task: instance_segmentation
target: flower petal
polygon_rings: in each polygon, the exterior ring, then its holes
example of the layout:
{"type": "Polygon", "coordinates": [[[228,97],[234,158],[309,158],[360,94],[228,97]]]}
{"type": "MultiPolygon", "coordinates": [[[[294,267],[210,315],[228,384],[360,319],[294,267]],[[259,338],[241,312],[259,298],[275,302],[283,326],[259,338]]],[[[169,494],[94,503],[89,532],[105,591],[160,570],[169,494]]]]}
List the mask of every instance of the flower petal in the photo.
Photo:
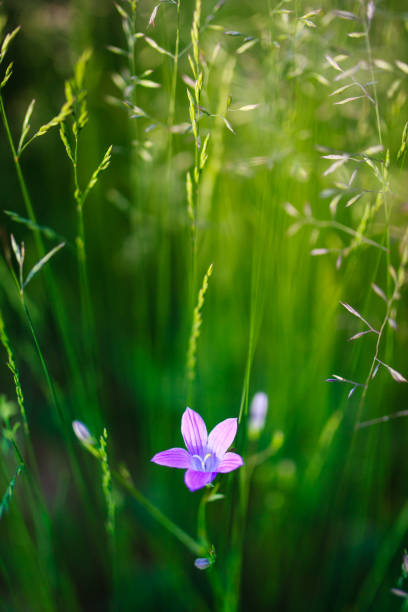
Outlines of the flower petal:
{"type": "Polygon", "coordinates": [[[224,456],[221,462],[217,467],[217,471],[221,473],[225,473],[230,472],[240,467],[244,464],[242,457],[238,454],[233,452],[227,452],[224,456]]]}
{"type": "Polygon", "coordinates": [[[205,472],[188,469],[185,474],[185,483],[187,487],[190,491],[194,491],[203,487],[207,484],[213,481],[217,474],[217,472],[205,472]]]}
{"type": "Polygon", "coordinates": [[[182,417],[181,431],[187,448],[191,455],[195,454],[200,455],[207,444],[207,431],[206,426],[201,416],[193,410],[187,407],[182,417]]]}
{"type": "Polygon", "coordinates": [[[190,467],[190,455],[185,449],[181,448],[172,448],[155,454],[151,461],[157,464],[170,467],[177,468],[185,469],[190,467]]]}
{"type": "Polygon", "coordinates": [[[217,424],[208,436],[208,446],[210,450],[216,454],[219,459],[221,459],[231,445],[237,433],[237,418],[229,418],[217,424]]]}

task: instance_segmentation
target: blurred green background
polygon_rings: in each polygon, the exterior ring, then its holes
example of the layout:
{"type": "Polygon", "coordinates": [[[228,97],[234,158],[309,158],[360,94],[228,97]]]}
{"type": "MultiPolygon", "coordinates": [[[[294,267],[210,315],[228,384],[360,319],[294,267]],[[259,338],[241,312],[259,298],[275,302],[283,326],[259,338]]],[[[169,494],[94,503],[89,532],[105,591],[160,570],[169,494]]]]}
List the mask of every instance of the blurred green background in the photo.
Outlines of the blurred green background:
{"type": "MultiPolygon", "coordinates": [[[[269,397],[268,419],[259,441],[245,443],[244,427],[237,443],[247,462],[252,454],[267,448],[274,432],[281,430],[286,438],[280,451],[253,471],[238,556],[242,555],[241,582],[227,563],[231,550],[231,505],[237,504],[238,475],[223,476],[220,489],[227,497],[208,506],[208,533],[217,551],[217,562],[208,573],[194,569],[194,558],[118,486],[113,570],[99,466],[71,434],[71,454],[56,413],[9,267],[14,266],[8,235],[25,242],[27,271],[39,258],[33,231],[1,214],[0,304],[7,333],[18,365],[45,506],[34,499],[26,472],[18,477],[8,512],[0,520],[0,607],[5,610],[231,610],[237,605],[213,598],[211,582],[239,592],[240,610],[399,610],[404,600],[390,593],[397,586],[404,546],[407,546],[407,423],[403,418],[354,431],[362,392],[359,389],[347,400],[349,386],[324,380],[334,373],[364,384],[376,348],[374,335],[346,341],[365,326],[340,306],[340,300],[351,304],[378,329],[385,314],[385,303],[369,288],[373,281],[386,290],[387,258],[381,249],[359,245],[336,268],[336,255],[309,256],[313,248],[343,249],[353,239],[331,225],[330,200],[321,193],[350,178],[353,161],[323,177],[331,162],[323,154],[347,151],[353,155],[379,144],[375,108],[366,98],[335,106],[334,101],[358,94],[346,89],[343,96],[329,96],[349,80],[333,82],[338,73],[324,57],[340,57],[345,70],[361,62],[353,78],[372,81],[368,64],[372,55],[384,149],[389,149],[392,208],[388,222],[380,209],[367,228],[366,236],[382,244],[385,224],[390,227],[390,260],[398,267],[402,234],[407,225],[406,170],[396,157],[407,117],[407,74],[394,60],[407,61],[408,14],[402,1],[378,2],[366,48],[366,38],[347,35],[362,30],[367,2],[343,2],[342,10],[358,13],[358,21],[333,14],[337,3],[325,0],[314,7],[302,1],[228,0],[214,13],[215,2],[203,2],[202,20],[215,13],[199,37],[204,72],[203,109],[227,117],[234,134],[220,117],[202,116],[202,134],[210,133],[209,159],[202,174],[197,212],[197,279],[191,279],[191,237],[185,193],[185,175],[195,162],[192,132],[182,126],[189,121],[186,87],[192,78],[186,52],[179,58],[174,125],[181,126],[170,135],[167,127],[173,62],[139,37],[135,39],[134,66],[106,46],[127,47],[120,16],[111,0],[64,1],[3,0],[0,13],[7,19],[2,36],[18,25],[22,26],[6,57],[14,62],[14,73],[2,94],[15,141],[31,98],[37,100],[31,123],[34,131],[57,113],[64,101],[64,81],[71,78],[76,60],[87,47],[93,50],[85,78],[90,119],[79,138],[79,177],[84,185],[111,143],[113,160],[84,205],[87,263],[94,324],[82,317],[75,247],[77,228],[72,171],[56,128],[32,143],[20,159],[38,223],[54,230],[67,240],[67,246],[47,265],[52,272],[66,331],[65,337],[44,269],[30,282],[25,299],[67,423],[80,418],[98,438],[105,426],[108,431],[108,453],[112,467],[125,463],[137,488],[189,533],[194,534],[200,493],[190,493],[184,485],[181,471],[157,467],[149,462],[154,452],[181,445],[180,420],[188,398],[186,356],[193,315],[190,293],[195,294],[210,263],[215,264],[204,306],[192,405],[211,427],[226,417],[238,416],[243,392],[265,391],[269,397]],[[122,100],[120,73],[126,80],[131,67],[138,76],[148,69],[158,88],[135,87],[132,101],[152,118],[133,118],[122,100]],[[310,205],[311,217],[294,233],[287,229],[302,218],[310,205]],[[284,210],[288,201],[303,215],[295,220],[284,210]],[[77,486],[72,456],[85,487],[77,486]],[[321,13],[302,19],[313,8],[321,13]]],[[[370,384],[362,407],[362,421],[406,409],[406,385],[395,382],[383,366],[370,384]]],[[[154,25],[148,25],[155,2],[138,1],[134,31],[143,33],[173,53],[176,35],[176,5],[161,3],[154,25]]],[[[397,331],[387,326],[379,357],[406,376],[408,370],[406,293],[398,303],[397,331]]],[[[3,127],[0,148],[1,207],[27,217],[16,173],[3,127]]],[[[335,220],[355,230],[379,186],[368,164],[362,168],[357,180],[367,192],[355,205],[346,208],[341,198],[335,220]]],[[[1,444],[0,496],[16,469],[14,450],[4,436],[1,444]]],[[[180,50],[189,45],[194,3],[181,1],[180,50]]],[[[16,401],[12,377],[2,347],[1,390],[9,401],[16,401]]],[[[21,427],[17,435],[22,449],[28,449],[21,427]]],[[[44,236],[46,251],[57,244],[44,236]]]]}

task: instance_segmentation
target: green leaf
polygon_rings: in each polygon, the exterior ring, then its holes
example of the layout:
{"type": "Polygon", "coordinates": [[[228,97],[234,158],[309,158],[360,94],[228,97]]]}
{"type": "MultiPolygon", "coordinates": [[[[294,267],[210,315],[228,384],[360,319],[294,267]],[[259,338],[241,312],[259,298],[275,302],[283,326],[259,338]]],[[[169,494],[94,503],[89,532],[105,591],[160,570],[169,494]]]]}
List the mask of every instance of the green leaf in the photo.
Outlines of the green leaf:
{"type": "Polygon", "coordinates": [[[65,246],[65,243],[61,243],[54,248],[50,251],[32,268],[23,284],[24,289],[32,279],[41,269],[59,250],[65,246]]]}
{"type": "Polygon", "coordinates": [[[17,153],[20,154],[26,138],[30,130],[30,122],[31,118],[34,108],[35,102],[34,98],[30,103],[28,107],[23,121],[20,139],[18,145],[17,153]]]}
{"type": "Polygon", "coordinates": [[[10,502],[13,494],[16,481],[17,478],[24,468],[24,464],[20,463],[12,479],[9,484],[5,493],[0,503],[0,520],[4,513],[8,511],[10,502]]]}

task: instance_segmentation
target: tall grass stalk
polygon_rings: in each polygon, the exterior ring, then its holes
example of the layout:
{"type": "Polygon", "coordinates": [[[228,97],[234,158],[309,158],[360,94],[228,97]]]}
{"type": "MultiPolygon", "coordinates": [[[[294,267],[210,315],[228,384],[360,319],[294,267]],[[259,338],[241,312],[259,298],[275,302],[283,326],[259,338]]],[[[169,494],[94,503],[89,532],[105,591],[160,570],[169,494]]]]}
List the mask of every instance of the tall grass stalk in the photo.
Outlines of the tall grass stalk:
{"type": "MultiPolygon", "coordinates": [[[[56,322],[60,331],[65,351],[78,394],[83,397],[82,392],[83,388],[82,384],[82,380],[76,355],[74,350],[65,309],[53,274],[49,269],[45,269],[45,276],[46,285],[50,296],[50,304],[54,311],[56,322]]],[[[15,168],[20,188],[27,213],[29,219],[33,225],[34,237],[38,254],[41,259],[46,253],[43,241],[39,229],[30,194],[24,177],[19,159],[11,132],[1,92],[0,93],[0,110],[15,168]]]]}
{"type": "Polygon", "coordinates": [[[91,382],[91,388],[90,392],[94,402],[98,405],[98,389],[100,385],[96,363],[97,346],[90,285],[87,266],[85,226],[84,219],[84,206],[89,194],[98,182],[101,173],[107,169],[110,163],[112,146],[108,148],[102,160],[91,176],[85,187],[81,186],[79,176],[79,159],[78,155],[81,132],[88,122],[88,113],[86,99],[87,93],[84,83],[87,66],[91,56],[91,51],[85,50],[76,63],[74,69],[74,77],[65,83],[66,102],[73,110],[72,135],[70,136],[63,120],[60,125],[60,136],[65,148],[68,157],[72,164],[74,184],[74,198],[77,216],[77,230],[76,243],[82,319],[82,340],[85,348],[86,364],[89,374],[88,378],[91,382]],[[70,140],[71,136],[74,142],[72,147],[70,140]]]}
{"type": "Polygon", "coordinates": [[[208,144],[209,135],[203,145],[201,145],[200,126],[200,101],[203,84],[203,73],[201,69],[200,60],[199,40],[201,16],[201,0],[196,0],[193,16],[193,22],[191,30],[191,34],[192,56],[188,55],[190,65],[194,79],[194,91],[192,95],[187,88],[187,94],[189,105],[189,112],[192,131],[194,139],[194,165],[192,171],[187,173],[187,199],[188,213],[191,224],[191,277],[190,288],[191,312],[194,307],[194,299],[196,290],[198,235],[197,225],[198,221],[199,191],[201,170],[207,158],[202,155],[206,156],[206,148],[208,144]]]}
{"type": "MultiPolygon", "coordinates": [[[[374,71],[374,64],[370,40],[370,28],[372,21],[373,15],[370,16],[370,7],[374,7],[373,3],[367,2],[363,7],[363,20],[366,46],[367,56],[369,64],[373,90],[377,133],[379,144],[383,148],[383,139],[379,103],[377,91],[377,84],[374,71]]],[[[390,316],[393,303],[396,298],[399,294],[399,289],[395,288],[391,296],[387,299],[387,303],[385,315],[379,330],[374,354],[367,377],[365,381],[357,414],[356,421],[356,426],[358,429],[369,385],[376,367],[381,344],[390,316]]],[[[390,212],[388,202],[388,170],[386,161],[390,151],[387,150],[385,159],[381,166],[382,188],[382,198],[385,214],[384,242],[386,247],[386,264],[387,292],[389,296],[391,292],[390,257],[390,212]]]]}
{"type": "Polygon", "coordinates": [[[208,283],[213,271],[213,264],[210,264],[209,268],[204,276],[202,285],[198,293],[197,303],[194,309],[192,327],[188,345],[187,356],[187,378],[188,384],[187,401],[187,405],[191,405],[193,398],[193,386],[196,374],[197,349],[197,345],[200,334],[202,322],[202,310],[206,293],[208,288],[208,283]]]}

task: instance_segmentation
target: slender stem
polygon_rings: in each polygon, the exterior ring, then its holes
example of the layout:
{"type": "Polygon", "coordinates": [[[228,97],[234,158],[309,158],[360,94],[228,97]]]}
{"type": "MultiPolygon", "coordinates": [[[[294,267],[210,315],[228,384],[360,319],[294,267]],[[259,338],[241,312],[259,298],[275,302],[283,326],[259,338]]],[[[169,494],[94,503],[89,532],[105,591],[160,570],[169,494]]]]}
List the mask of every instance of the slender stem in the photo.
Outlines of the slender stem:
{"type": "Polygon", "coordinates": [[[77,218],[77,231],[76,244],[80,293],[82,328],[82,337],[83,341],[89,368],[92,375],[90,379],[93,385],[91,391],[93,398],[96,400],[97,390],[96,345],[95,326],[87,266],[86,243],[83,209],[89,190],[82,191],[79,183],[78,170],[78,152],[79,138],[77,132],[74,136],[75,139],[73,156],[74,196],[76,204],[77,218]]]}
{"type": "MultiPolygon", "coordinates": [[[[47,266],[44,271],[44,274],[50,295],[50,302],[54,309],[54,316],[61,333],[62,338],[70,367],[73,374],[77,389],[82,391],[82,380],[79,371],[78,365],[72,344],[72,339],[69,335],[65,311],[61,301],[61,296],[57,289],[54,278],[51,272],[47,266]]],[[[19,184],[25,207],[30,221],[37,226],[37,221],[32,202],[22,170],[13,139],[4,105],[3,99],[0,93],[0,112],[7,136],[14,163],[19,184]]],[[[34,238],[37,250],[40,257],[45,255],[45,250],[43,241],[40,232],[36,226],[34,229],[34,238]]]]}
{"type": "MultiPolygon", "coordinates": [[[[37,533],[37,545],[46,546],[47,551],[52,551],[52,544],[53,542],[51,521],[47,511],[46,503],[42,492],[34,477],[34,473],[38,480],[38,468],[30,437],[27,438],[29,459],[33,466],[33,472],[24,457],[16,441],[15,436],[10,439],[17,461],[22,465],[29,485],[29,507],[36,508],[37,503],[40,509],[40,515],[36,512],[32,513],[33,519],[37,533]]],[[[7,430],[11,429],[9,420],[7,418],[6,423],[7,430]]],[[[53,568],[50,564],[49,569],[53,572],[53,568]]]]}
{"type": "MultiPolygon", "coordinates": [[[[131,31],[129,49],[131,64],[131,74],[136,76],[135,46],[136,39],[134,35],[136,32],[136,4],[132,5],[131,27],[131,31]]],[[[128,39],[129,41],[129,36],[128,39]]]]}
{"type": "Polygon", "coordinates": [[[61,407],[59,403],[54,385],[50,375],[41,349],[38,340],[34,327],[32,319],[24,298],[24,294],[21,294],[21,299],[24,310],[34,342],[40,361],[50,392],[54,406],[60,418],[62,425],[65,425],[65,418],[61,407]]]}
{"type": "Polygon", "coordinates": [[[178,68],[179,56],[180,34],[180,12],[181,0],[177,0],[177,21],[176,36],[174,58],[171,82],[170,100],[169,107],[169,115],[168,124],[170,132],[170,144],[172,141],[172,133],[171,129],[173,125],[174,121],[177,84],[178,68]]]}
{"type": "Polygon", "coordinates": [[[379,249],[386,252],[388,248],[368,238],[359,232],[354,230],[347,226],[335,221],[322,221],[311,217],[303,220],[304,224],[310,224],[317,227],[326,228],[333,228],[353,236],[354,237],[371,246],[377,247],[379,249]]]}
{"type": "MultiPolygon", "coordinates": [[[[374,356],[372,360],[366,380],[363,389],[357,413],[356,428],[359,428],[359,423],[368,389],[369,384],[376,366],[383,334],[390,316],[392,305],[397,296],[396,287],[387,302],[387,306],[385,315],[378,333],[374,356]]],[[[371,74],[371,79],[373,83],[373,93],[375,104],[375,108],[377,132],[379,143],[382,147],[383,142],[377,90],[375,80],[372,53],[369,35],[370,23],[364,10],[364,19],[363,17],[366,44],[366,48],[371,74]]],[[[387,292],[389,295],[390,275],[388,271],[390,266],[390,251],[389,247],[390,243],[389,210],[386,194],[386,173],[385,162],[381,166],[382,170],[383,192],[383,197],[385,216],[385,238],[386,248],[387,280],[387,292]]]]}
{"type": "Polygon", "coordinates": [[[113,470],[112,474],[116,481],[124,487],[132,497],[146,509],[149,514],[183,544],[195,555],[202,556],[207,552],[203,546],[197,542],[182,529],[178,526],[165,515],[140,492],[133,484],[128,474],[124,475],[117,471],[113,470]]]}
{"type": "MultiPolygon", "coordinates": [[[[31,221],[36,224],[37,223],[31,200],[20,165],[19,159],[10,129],[2,97],[0,93],[0,110],[3,122],[12,154],[16,170],[19,183],[27,213],[31,221]]],[[[40,256],[43,256],[45,252],[41,237],[38,231],[35,231],[34,234],[37,248],[40,256]]]]}
{"type": "Polygon", "coordinates": [[[207,537],[206,514],[206,505],[210,496],[214,494],[214,492],[211,488],[210,491],[205,490],[200,502],[198,509],[197,520],[197,534],[199,542],[201,542],[203,547],[207,549],[209,548],[208,535],[207,537]]]}
{"type": "MultiPolygon", "coordinates": [[[[370,32],[370,23],[365,10],[363,22],[364,21],[366,49],[369,62],[373,91],[373,95],[375,103],[375,109],[377,133],[380,145],[383,146],[383,140],[381,123],[378,100],[378,96],[374,70],[374,66],[371,46],[369,34],[370,32]]],[[[386,227],[387,263],[387,268],[389,267],[390,261],[389,247],[390,243],[389,218],[389,209],[386,194],[386,188],[385,166],[383,162],[382,166],[383,190],[383,197],[385,213],[386,227]]],[[[386,277],[389,283],[389,276],[386,277]]]]}
{"type": "Polygon", "coordinates": [[[357,413],[357,419],[355,429],[357,429],[361,427],[360,419],[369,384],[375,368],[377,364],[379,352],[384,331],[389,320],[393,304],[399,295],[400,285],[401,284],[397,283],[391,297],[387,303],[386,312],[377,336],[377,340],[375,348],[375,352],[372,360],[368,374],[364,384],[362,393],[357,413]]]}
{"type": "Polygon", "coordinates": [[[358,423],[356,427],[359,429],[367,427],[389,421],[396,418],[407,417],[408,415],[408,410],[402,410],[394,413],[366,421],[358,423]]]}
{"type": "Polygon", "coordinates": [[[378,357],[382,339],[387,324],[390,319],[392,308],[395,302],[400,296],[400,291],[405,278],[405,268],[408,257],[408,247],[406,246],[408,242],[408,228],[407,228],[402,239],[402,243],[404,248],[400,265],[398,272],[396,273],[394,290],[391,296],[387,301],[386,312],[379,331],[378,333],[374,356],[364,386],[358,410],[355,429],[361,428],[360,420],[365,398],[367,393],[369,383],[372,377],[374,370],[378,361],[378,357]]]}
{"type": "Polygon", "coordinates": [[[248,413],[249,387],[253,360],[259,332],[262,315],[262,305],[260,299],[261,271],[262,270],[263,250],[265,237],[263,233],[264,227],[264,220],[265,204],[263,200],[258,212],[257,227],[257,235],[261,238],[257,243],[258,248],[254,249],[252,261],[251,294],[249,333],[247,359],[238,420],[239,425],[241,423],[243,415],[248,413]]]}

